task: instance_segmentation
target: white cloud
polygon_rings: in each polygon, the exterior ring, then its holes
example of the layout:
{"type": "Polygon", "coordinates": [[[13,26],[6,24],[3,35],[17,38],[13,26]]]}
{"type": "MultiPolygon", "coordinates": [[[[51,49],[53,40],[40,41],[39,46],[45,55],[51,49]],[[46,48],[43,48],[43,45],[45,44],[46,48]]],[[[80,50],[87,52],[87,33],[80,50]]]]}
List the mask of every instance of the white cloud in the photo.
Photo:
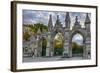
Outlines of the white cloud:
{"type": "Polygon", "coordinates": [[[83,42],[83,36],[80,34],[78,33],[74,35],[72,39],[72,41],[82,40],[83,42]]]}

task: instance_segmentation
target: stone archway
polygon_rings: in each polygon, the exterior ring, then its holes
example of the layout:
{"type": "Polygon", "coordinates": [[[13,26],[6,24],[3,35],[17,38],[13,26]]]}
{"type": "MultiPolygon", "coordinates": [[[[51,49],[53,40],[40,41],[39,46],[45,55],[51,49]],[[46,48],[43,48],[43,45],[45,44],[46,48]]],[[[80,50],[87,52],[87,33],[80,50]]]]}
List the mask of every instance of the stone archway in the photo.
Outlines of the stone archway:
{"type": "Polygon", "coordinates": [[[74,57],[79,56],[83,56],[83,36],[81,34],[77,33],[75,34],[74,34],[71,41],[72,43],[71,42],[72,48],[72,56],[74,57]]]}
{"type": "MultiPolygon", "coordinates": [[[[81,54],[80,57],[84,57],[86,47],[85,49],[85,43],[86,39],[84,34],[80,31],[76,30],[78,31],[73,31],[71,35],[71,37],[69,41],[70,47],[69,45],[70,48],[69,49],[70,57],[74,57],[75,55],[75,51],[76,51],[76,55],[78,58],[79,55],[77,54],[81,54]],[[78,45],[77,49],[75,50],[76,49],[73,50],[73,37],[76,35],[79,34],[81,37],[82,38],[81,43],[77,43],[79,44],[83,44],[80,46],[78,45]]],[[[75,46],[77,44],[75,43],[74,43],[75,46]]]]}
{"type": "Polygon", "coordinates": [[[63,37],[61,33],[59,31],[57,34],[56,32],[53,42],[54,54],[56,56],[60,55],[60,57],[63,53],[64,45],[63,47],[64,42],[63,41],[63,37]]]}

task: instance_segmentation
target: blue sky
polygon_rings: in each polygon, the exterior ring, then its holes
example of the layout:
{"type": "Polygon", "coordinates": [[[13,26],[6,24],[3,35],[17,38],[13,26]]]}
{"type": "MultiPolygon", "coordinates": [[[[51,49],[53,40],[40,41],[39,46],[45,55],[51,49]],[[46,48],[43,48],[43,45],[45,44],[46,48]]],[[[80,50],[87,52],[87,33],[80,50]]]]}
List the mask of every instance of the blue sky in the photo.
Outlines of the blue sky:
{"type": "Polygon", "coordinates": [[[72,39],[72,42],[76,42],[77,44],[82,45],[83,43],[83,36],[80,34],[78,33],[74,35],[72,39]]]}
{"type": "MultiPolygon", "coordinates": [[[[39,11],[33,10],[23,10],[23,24],[34,24],[39,22],[44,24],[47,25],[48,23],[50,13],[52,16],[53,25],[54,25],[57,18],[57,15],[59,15],[60,22],[64,25],[62,26],[65,26],[64,20],[65,21],[66,12],[58,11],[59,12],[55,11],[41,11],[37,10],[39,11]]],[[[86,15],[86,13],[78,12],[69,12],[71,20],[71,26],[73,26],[75,21],[75,15],[76,17],[77,15],[79,20],[81,25],[83,26],[84,24],[85,19],[86,15]]],[[[91,15],[89,12],[89,16],[91,20],[91,15]]]]}

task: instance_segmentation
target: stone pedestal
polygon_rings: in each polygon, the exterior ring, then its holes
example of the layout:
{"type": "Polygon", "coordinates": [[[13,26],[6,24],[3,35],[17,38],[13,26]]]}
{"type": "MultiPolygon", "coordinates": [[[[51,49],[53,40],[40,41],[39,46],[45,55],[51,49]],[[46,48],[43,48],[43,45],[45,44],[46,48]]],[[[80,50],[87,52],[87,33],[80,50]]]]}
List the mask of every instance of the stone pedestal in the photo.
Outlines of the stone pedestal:
{"type": "Polygon", "coordinates": [[[86,46],[84,46],[83,49],[83,58],[86,59],[86,54],[87,56],[86,50],[86,46]]]}
{"type": "Polygon", "coordinates": [[[86,45],[86,47],[84,51],[84,58],[88,59],[92,58],[91,57],[90,45],[86,45]]]}
{"type": "Polygon", "coordinates": [[[72,57],[72,48],[69,48],[69,57],[72,57]]]}
{"type": "Polygon", "coordinates": [[[46,56],[50,56],[49,46],[48,48],[47,46],[46,51],[46,56]]]}

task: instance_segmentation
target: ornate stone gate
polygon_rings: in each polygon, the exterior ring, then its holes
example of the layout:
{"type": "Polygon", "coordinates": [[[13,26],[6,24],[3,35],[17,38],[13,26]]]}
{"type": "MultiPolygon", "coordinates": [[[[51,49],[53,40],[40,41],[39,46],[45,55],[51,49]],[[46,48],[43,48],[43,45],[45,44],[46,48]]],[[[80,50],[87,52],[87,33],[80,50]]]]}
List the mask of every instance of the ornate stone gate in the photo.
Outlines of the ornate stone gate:
{"type": "Polygon", "coordinates": [[[72,57],[72,45],[71,47],[72,42],[71,42],[73,35],[75,35],[77,33],[81,34],[83,37],[83,45],[84,49],[83,54],[83,58],[90,58],[87,56],[91,56],[90,51],[91,53],[91,37],[90,26],[91,22],[89,17],[87,12],[86,15],[86,16],[84,20],[85,20],[84,23],[85,27],[83,28],[82,29],[81,24],[78,19],[78,16],[75,17],[75,22],[73,27],[71,28],[73,29],[70,28],[71,24],[70,26],[71,22],[70,13],[68,12],[66,12],[65,23],[65,27],[63,27],[60,21],[59,16],[60,15],[57,15],[57,19],[55,24],[53,27],[52,19],[52,15],[49,16],[48,27],[48,32],[45,33],[40,31],[39,29],[38,32],[38,36],[37,34],[38,42],[38,46],[37,48],[38,56],[41,56],[42,50],[42,48],[41,41],[44,37],[47,41],[46,53],[45,56],[54,56],[54,52],[53,41],[56,34],[61,33],[61,34],[63,37],[63,44],[64,42],[63,47],[64,47],[63,50],[62,56],[67,57],[72,57]]]}

